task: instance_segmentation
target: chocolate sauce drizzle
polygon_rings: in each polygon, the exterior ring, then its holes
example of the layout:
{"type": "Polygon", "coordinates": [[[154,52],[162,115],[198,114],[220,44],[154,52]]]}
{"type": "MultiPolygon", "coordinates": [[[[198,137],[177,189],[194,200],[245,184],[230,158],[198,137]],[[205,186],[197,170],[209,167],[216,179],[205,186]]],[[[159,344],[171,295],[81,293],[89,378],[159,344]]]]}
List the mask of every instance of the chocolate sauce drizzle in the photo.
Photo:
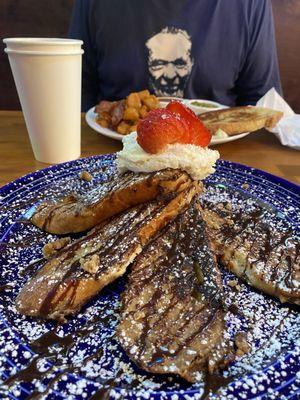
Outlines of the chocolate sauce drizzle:
{"type": "Polygon", "coordinates": [[[29,263],[25,267],[23,271],[20,271],[20,275],[22,276],[31,277],[36,273],[40,266],[45,260],[44,257],[42,257],[33,261],[29,263]]]}
{"type": "MultiPolygon", "coordinates": [[[[30,382],[36,379],[40,380],[44,379],[47,374],[58,372],[48,383],[45,389],[42,393],[34,391],[27,399],[36,400],[41,398],[51,390],[62,375],[69,373],[76,374],[80,373],[83,366],[89,361],[97,358],[101,358],[104,350],[100,349],[94,353],[84,358],[80,366],[76,366],[71,364],[65,365],[60,365],[58,358],[60,356],[68,356],[69,352],[78,341],[78,338],[83,338],[98,330],[100,326],[106,325],[112,321],[112,316],[103,316],[93,318],[81,328],[76,330],[76,332],[63,336],[59,336],[56,331],[59,326],[52,330],[45,333],[28,345],[36,355],[25,368],[13,375],[4,382],[4,385],[10,387],[15,384],[21,382],[30,382]],[[47,371],[40,371],[37,366],[41,360],[46,360],[51,363],[47,371]]],[[[114,379],[106,380],[100,378],[96,380],[101,383],[103,393],[109,393],[114,383],[114,379]]]]}
{"type": "MultiPolygon", "coordinates": [[[[214,212],[224,219],[225,223],[221,227],[219,232],[222,243],[228,244],[233,252],[243,245],[243,241],[247,241],[250,247],[247,253],[244,271],[241,278],[248,282],[247,271],[255,267],[258,263],[262,263],[266,266],[265,270],[270,267],[270,263],[272,263],[272,269],[268,281],[274,288],[274,293],[276,293],[278,287],[284,283],[287,289],[294,289],[293,279],[294,267],[296,264],[296,258],[299,253],[300,247],[300,242],[296,240],[295,233],[288,227],[277,231],[270,223],[266,217],[270,210],[257,206],[254,211],[245,213],[245,210],[237,211],[227,211],[225,202],[223,208],[213,207],[210,203],[205,203],[209,210],[211,207],[214,212]],[[287,267],[284,277],[282,277],[282,271],[281,264],[285,263],[287,267]],[[229,217],[233,223],[232,225],[226,223],[226,217],[229,217]],[[290,246],[287,246],[288,242],[290,246]]],[[[274,211],[272,216],[276,217],[274,211]]]]}
{"type": "MultiPolygon", "coordinates": [[[[104,245],[98,244],[93,246],[88,244],[93,242],[99,235],[99,231],[102,227],[95,229],[86,236],[73,243],[56,256],[61,258],[59,267],[61,271],[66,270],[64,274],[46,295],[38,313],[44,317],[48,316],[60,306],[64,300],[63,309],[73,309],[78,287],[84,277],[101,281],[101,277],[113,264],[112,259],[118,255],[118,263],[122,263],[124,255],[126,255],[130,247],[135,245],[138,239],[136,233],[141,225],[158,214],[164,207],[164,202],[158,203],[154,202],[146,206],[144,205],[137,207],[131,215],[127,213],[126,225],[129,229],[124,229],[124,223],[120,224],[109,243],[104,245]],[[83,270],[79,261],[72,261],[76,252],[84,244],[86,248],[91,246],[85,257],[90,257],[95,254],[99,255],[101,261],[96,276],[92,277],[83,270]],[[59,296],[58,293],[63,284],[64,288],[59,296]]],[[[90,298],[86,297],[86,301],[90,298]]]]}
{"type": "Polygon", "coordinates": [[[210,394],[212,394],[216,393],[222,388],[226,386],[231,383],[234,379],[233,377],[225,377],[221,375],[217,374],[207,374],[205,378],[204,392],[201,398],[201,399],[205,400],[210,398],[210,394]]]}
{"type": "Polygon", "coordinates": [[[70,215],[79,216],[82,211],[86,208],[97,206],[97,203],[101,201],[117,191],[129,186],[141,180],[146,180],[145,184],[147,185],[151,180],[154,173],[142,174],[135,174],[131,172],[127,172],[120,177],[117,181],[114,175],[111,176],[109,180],[100,183],[84,194],[75,196],[71,199],[67,196],[56,203],[46,202],[41,205],[36,214],[40,213],[42,210],[42,215],[46,211],[46,215],[42,224],[42,229],[47,231],[50,227],[51,223],[54,218],[61,218],[66,210],[70,215]]]}
{"type": "Polygon", "coordinates": [[[3,292],[8,291],[6,290],[11,289],[11,286],[7,284],[4,284],[0,286],[0,294],[3,292]]]}
{"type": "MultiPolygon", "coordinates": [[[[156,333],[159,337],[159,345],[155,343],[155,350],[146,355],[148,369],[167,360],[174,360],[184,348],[188,348],[190,344],[218,318],[223,314],[221,305],[222,291],[217,279],[218,273],[214,258],[205,235],[205,226],[195,203],[184,213],[177,217],[173,224],[162,231],[154,243],[150,244],[142,257],[141,263],[133,266],[129,280],[128,295],[125,291],[123,298],[126,319],[126,302],[139,296],[139,292],[150,285],[152,291],[151,298],[130,312],[144,313],[141,330],[135,343],[138,350],[134,357],[128,352],[129,356],[139,365],[143,367],[140,363],[140,355],[147,354],[150,337],[156,333]],[[188,307],[181,311],[182,323],[178,329],[178,337],[180,338],[191,321],[195,321],[198,329],[193,329],[184,340],[179,340],[176,344],[176,349],[168,349],[172,336],[168,335],[168,327],[161,328],[163,337],[151,327],[149,321],[151,316],[155,314],[156,306],[164,296],[164,285],[167,285],[169,300],[164,309],[160,310],[158,324],[165,320],[177,301],[187,301],[187,305],[195,287],[202,296],[198,306],[188,307]],[[147,265],[147,260],[144,261],[143,257],[150,257],[152,244],[156,248],[161,249],[162,253],[158,249],[158,258],[151,261],[153,267],[147,265]],[[202,315],[202,320],[197,319],[202,315]],[[143,266],[139,270],[139,265],[143,266]]],[[[126,336],[126,330],[122,334],[126,336]]],[[[125,344],[125,350],[129,350],[125,344]]]]}

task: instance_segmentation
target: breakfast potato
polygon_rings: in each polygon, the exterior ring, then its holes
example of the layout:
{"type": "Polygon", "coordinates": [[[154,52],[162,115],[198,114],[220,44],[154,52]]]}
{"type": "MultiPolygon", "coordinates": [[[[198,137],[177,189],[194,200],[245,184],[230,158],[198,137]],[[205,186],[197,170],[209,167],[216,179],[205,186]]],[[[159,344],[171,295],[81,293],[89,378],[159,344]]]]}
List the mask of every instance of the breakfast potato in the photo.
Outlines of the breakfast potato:
{"type": "Polygon", "coordinates": [[[128,107],[132,107],[137,109],[141,108],[142,105],[141,100],[138,94],[139,93],[134,92],[127,96],[126,102],[128,107]]]}
{"type": "Polygon", "coordinates": [[[150,94],[149,90],[144,90],[139,92],[138,93],[139,97],[142,101],[145,97],[146,98],[150,96],[150,94]]]}
{"type": "Polygon", "coordinates": [[[150,110],[152,110],[158,108],[159,104],[159,101],[157,97],[153,95],[150,95],[142,100],[142,103],[150,110]]]}
{"type": "Polygon", "coordinates": [[[128,134],[131,126],[127,123],[125,121],[121,121],[117,127],[117,132],[123,135],[124,135],[128,134]]]}
{"type": "Polygon", "coordinates": [[[147,115],[149,111],[147,107],[144,105],[139,109],[139,116],[142,118],[146,117],[146,115],[147,115]]]}
{"type": "Polygon", "coordinates": [[[123,115],[123,119],[127,121],[131,121],[133,122],[138,120],[139,118],[139,113],[137,109],[133,107],[130,107],[126,108],[123,115]]]}
{"type": "Polygon", "coordinates": [[[125,135],[133,131],[136,131],[139,120],[147,116],[148,112],[159,107],[159,101],[157,97],[150,94],[149,90],[142,90],[142,91],[130,93],[126,98],[118,101],[110,101],[102,100],[99,104],[95,106],[95,112],[97,113],[96,122],[102,127],[111,129],[118,132],[120,134],[125,135]]]}

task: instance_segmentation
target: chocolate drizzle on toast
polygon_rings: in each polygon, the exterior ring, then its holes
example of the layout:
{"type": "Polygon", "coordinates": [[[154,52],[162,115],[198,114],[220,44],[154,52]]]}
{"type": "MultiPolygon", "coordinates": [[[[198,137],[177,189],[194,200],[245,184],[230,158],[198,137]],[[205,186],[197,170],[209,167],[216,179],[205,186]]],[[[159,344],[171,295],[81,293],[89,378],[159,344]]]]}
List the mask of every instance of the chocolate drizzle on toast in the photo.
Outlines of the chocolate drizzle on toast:
{"type": "Polygon", "coordinates": [[[134,207],[107,222],[98,226],[84,237],[68,245],[48,260],[35,276],[24,286],[16,300],[16,304],[19,311],[26,315],[40,316],[46,318],[62,319],[67,315],[72,314],[109,283],[125,273],[127,267],[142,250],[143,246],[164,226],[188,205],[191,200],[200,190],[199,185],[192,185],[178,194],[162,197],[152,202],[134,207]],[[88,272],[85,266],[92,263],[92,272],[88,272]]]}
{"type": "Polygon", "coordinates": [[[140,367],[150,372],[177,374],[192,382],[196,380],[199,372],[216,371],[219,366],[227,364],[228,346],[225,336],[224,312],[222,306],[222,286],[220,272],[206,236],[206,228],[201,216],[200,205],[195,202],[164,229],[148,246],[133,264],[126,290],[123,295],[123,304],[121,322],[118,328],[118,336],[129,357],[140,367]],[[195,273],[195,263],[201,270],[201,282],[199,282],[199,272],[195,273]],[[195,297],[195,291],[200,295],[195,297]]]}
{"type": "Polygon", "coordinates": [[[277,297],[283,302],[300,304],[300,252],[299,239],[292,230],[283,224],[271,224],[272,215],[269,210],[257,205],[251,211],[235,209],[228,203],[220,203],[216,205],[205,200],[204,205],[204,217],[208,225],[211,235],[211,239],[216,251],[225,267],[250,284],[266,293],[277,297]]]}
{"type": "Polygon", "coordinates": [[[121,176],[117,175],[111,177],[111,179],[98,185],[84,194],[80,195],[69,195],[56,202],[44,202],[38,206],[31,218],[33,224],[47,232],[58,234],[64,234],[82,232],[92,228],[104,221],[130,208],[153,200],[162,195],[179,192],[185,189],[192,184],[192,180],[187,173],[177,170],[166,169],[159,172],[135,174],[131,172],[127,172],[121,176]]]}

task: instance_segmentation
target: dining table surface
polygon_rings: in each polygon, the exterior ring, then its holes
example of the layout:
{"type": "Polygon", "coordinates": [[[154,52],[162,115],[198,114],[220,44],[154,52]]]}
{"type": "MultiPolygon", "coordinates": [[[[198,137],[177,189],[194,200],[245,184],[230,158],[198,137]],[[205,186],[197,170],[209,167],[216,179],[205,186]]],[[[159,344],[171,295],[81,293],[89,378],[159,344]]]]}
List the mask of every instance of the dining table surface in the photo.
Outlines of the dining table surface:
{"type": "MultiPolygon", "coordinates": [[[[283,178],[296,184],[300,184],[300,152],[294,149],[281,145],[275,135],[265,130],[260,130],[238,140],[213,146],[213,148],[219,151],[222,159],[240,163],[252,167],[260,169],[283,178]]],[[[35,160],[31,147],[23,115],[21,111],[0,111],[0,187],[15,179],[31,172],[47,167],[48,165],[35,160]]],[[[89,127],[85,121],[84,114],[82,114],[82,148],[81,157],[87,157],[93,155],[112,153],[119,151],[123,147],[121,142],[101,135],[89,127]]]]}

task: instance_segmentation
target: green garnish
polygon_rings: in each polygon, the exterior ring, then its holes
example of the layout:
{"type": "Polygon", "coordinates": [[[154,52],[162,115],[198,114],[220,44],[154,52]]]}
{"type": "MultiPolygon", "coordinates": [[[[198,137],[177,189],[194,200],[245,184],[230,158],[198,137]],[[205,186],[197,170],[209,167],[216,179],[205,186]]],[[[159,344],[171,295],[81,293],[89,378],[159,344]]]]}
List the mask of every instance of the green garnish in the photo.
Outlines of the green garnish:
{"type": "Polygon", "coordinates": [[[210,103],[201,102],[197,101],[192,101],[191,104],[195,106],[206,108],[218,108],[218,106],[210,103]]]}

